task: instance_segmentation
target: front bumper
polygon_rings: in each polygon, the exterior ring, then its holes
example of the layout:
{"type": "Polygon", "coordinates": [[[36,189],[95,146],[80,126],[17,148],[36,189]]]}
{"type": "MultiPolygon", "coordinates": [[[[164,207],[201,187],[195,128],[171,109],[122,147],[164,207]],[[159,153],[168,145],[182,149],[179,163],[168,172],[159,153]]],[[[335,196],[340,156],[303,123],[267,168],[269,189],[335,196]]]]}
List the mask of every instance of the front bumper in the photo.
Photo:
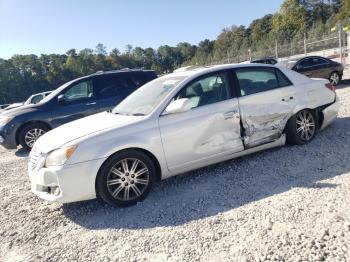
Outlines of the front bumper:
{"type": "Polygon", "coordinates": [[[34,168],[29,164],[28,170],[31,183],[31,191],[42,199],[49,201],[54,201],[64,203],[74,202],[92,199],[96,198],[95,183],[96,177],[99,169],[105,160],[106,159],[100,159],[76,164],[53,167],[48,168],[44,167],[45,158],[41,157],[38,161],[38,165],[34,168]]]}
{"type": "Polygon", "coordinates": [[[340,106],[340,102],[338,97],[336,94],[335,102],[330,105],[324,109],[322,111],[324,118],[320,129],[322,130],[323,129],[333,122],[334,122],[337,117],[340,106]]]}

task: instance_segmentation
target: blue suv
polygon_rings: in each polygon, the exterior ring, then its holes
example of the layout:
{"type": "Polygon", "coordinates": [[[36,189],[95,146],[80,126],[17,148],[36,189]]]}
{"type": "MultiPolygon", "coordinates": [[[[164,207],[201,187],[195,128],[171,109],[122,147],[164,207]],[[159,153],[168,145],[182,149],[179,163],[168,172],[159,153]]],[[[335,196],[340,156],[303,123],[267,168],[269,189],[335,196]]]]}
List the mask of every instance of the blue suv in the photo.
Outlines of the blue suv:
{"type": "Polygon", "coordinates": [[[130,94],[141,86],[157,77],[156,72],[149,70],[128,70],[100,72],[73,80],[63,85],[55,90],[37,104],[33,105],[26,105],[4,112],[0,116],[0,145],[8,149],[16,149],[19,144],[26,150],[30,151],[37,139],[46,132],[52,129],[69,122],[90,115],[111,109],[119,103],[130,94]]]}

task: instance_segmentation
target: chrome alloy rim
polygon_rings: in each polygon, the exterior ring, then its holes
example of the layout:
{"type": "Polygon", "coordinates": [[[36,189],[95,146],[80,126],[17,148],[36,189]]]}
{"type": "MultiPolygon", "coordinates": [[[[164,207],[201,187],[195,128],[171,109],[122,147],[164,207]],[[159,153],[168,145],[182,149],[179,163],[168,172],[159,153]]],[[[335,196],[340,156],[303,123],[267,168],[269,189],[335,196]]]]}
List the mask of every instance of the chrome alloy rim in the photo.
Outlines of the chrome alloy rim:
{"type": "Polygon", "coordinates": [[[45,132],[44,130],[37,128],[35,128],[28,131],[25,136],[25,143],[31,148],[32,148],[34,144],[40,136],[41,136],[46,133],[45,132]]]}
{"type": "Polygon", "coordinates": [[[128,158],[120,161],[114,166],[111,169],[108,175],[107,180],[107,187],[112,197],[118,200],[123,201],[127,201],[135,199],[142,195],[145,191],[149,182],[149,171],[146,165],[141,161],[137,159],[133,158],[128,158]]]}
{"type": "Polygon", "coordinates": [[[331,78],[330,76],[330,81],[333,85],[337,85],[339,83],[340,79],[339,75],[336,73],[332,73],[331,78]]]}
{"type": "Polygon", "coordinates": [[[297,129],[297,133],[300,138],[305,141],[307,141],[311,140],[314,135],[316,126],[315,125],[315,121],[313,115],[308,111],[305,110],[300,112],[297,115],[296,123],[297,129]]]}

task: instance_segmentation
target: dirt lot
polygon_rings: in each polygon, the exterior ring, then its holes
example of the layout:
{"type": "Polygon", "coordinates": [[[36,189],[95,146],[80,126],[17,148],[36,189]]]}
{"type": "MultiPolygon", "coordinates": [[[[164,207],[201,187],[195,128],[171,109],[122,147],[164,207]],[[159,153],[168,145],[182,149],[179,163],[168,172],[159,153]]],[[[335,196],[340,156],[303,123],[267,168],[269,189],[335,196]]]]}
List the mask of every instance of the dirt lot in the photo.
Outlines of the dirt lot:
{"type": "Polygon", "coordinates": [[[27,156],[21,151],[6,151],[0,148],[0,192],[2,197],[0,203],[0,261],[197,261],[262,261],[266,260],[287,261],[350,261],[350,80],[338,88],[342,106],[337,121],[321,133],[309,145],[278,148],[216,165],[158,183],[144,202],[130,208],[112,208],[97,200],[65,205],[44,202],[31,193],[26,171],[27,156]]]}

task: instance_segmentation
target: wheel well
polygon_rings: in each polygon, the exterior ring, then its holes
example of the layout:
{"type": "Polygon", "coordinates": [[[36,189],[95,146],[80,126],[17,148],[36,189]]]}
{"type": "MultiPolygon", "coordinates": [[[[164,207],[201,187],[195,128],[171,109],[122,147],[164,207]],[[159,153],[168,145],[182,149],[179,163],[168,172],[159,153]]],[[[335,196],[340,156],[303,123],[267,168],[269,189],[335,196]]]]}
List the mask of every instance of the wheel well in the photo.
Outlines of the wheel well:
{"type": "Polygon", "coordinates": [[[19,135],[20,133],[23,129],[24,128],[32,124],[38,123],[41,124],[45,125],[47,128],[51,130],[53,128],[50,125],[45,122],[41,121],[31,121],[27,122],[22,125],[17,129],[16,136],[16,142],[18,146],[19,142],[19,135]]]}
{"type": "Polygon", "coordinates": [[[150,152],[144,149],[140,148],[128,148],[116,152],[108,157],[100,167],[98,172],[100,172],[100,171],[102,167],[108,159],[109,159],[115,155],[125,151],[134,150],[139,151],[145,154],[149,157],[150,157],[155,166],[156,170],[156,180],[159,181],[161,180],[161,168],[159,162],[155,156],[150,152]]]}
{"type": "MultiPolygon", "coordinates": [[[[341,78],[342,78],[342,73],[339,71],[335,70],[331,72],[329,76],[329,79],[333,73],[337,73],[340,77],[341,78]]],[[[340,80],[341,80],[342,79],[340,79],[340,80]]]]}
{"type": "Polygon", "coordinates": [[[304,108],[298,111],[294,114],[290,116],[286,123],[284,128],[283,131],[284,135],[286,132],[287,126],[290,119],[299,112],[303,110],[308,110],[312,112],[316,115],[317,120],[319,121],[318,124],[319,128],[322,125],[324,118],[322,111],[322,107],[319,107],[314,109],[308,108],[304,108]]]}

